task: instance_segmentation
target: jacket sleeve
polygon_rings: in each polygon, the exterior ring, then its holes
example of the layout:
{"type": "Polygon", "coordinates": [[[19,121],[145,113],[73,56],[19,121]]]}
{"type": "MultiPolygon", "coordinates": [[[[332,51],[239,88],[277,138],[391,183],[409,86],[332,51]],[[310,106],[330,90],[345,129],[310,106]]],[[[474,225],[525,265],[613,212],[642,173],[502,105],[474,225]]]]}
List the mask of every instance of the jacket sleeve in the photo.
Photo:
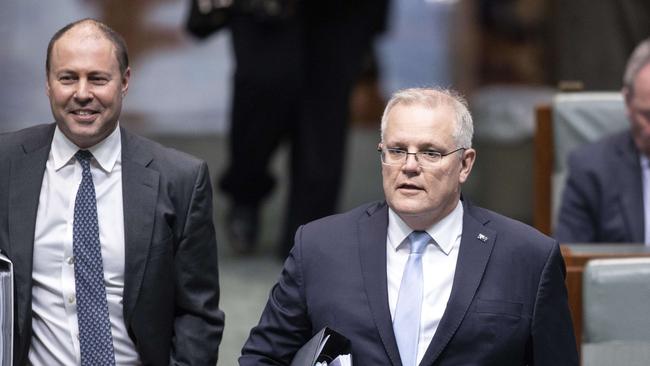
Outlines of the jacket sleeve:
{"type": "Polygon", "coordinates": [[[312,328],[305,299],[305,293],[302,266],[302,245],[301,240],[302,226],[296,233],[295,245],[286,260],[279,280],[272,289],[258,325],[253,328],[242,350],[242,355],[239,359],[239,366],[268,365],[289,365],[299,348],[311,338],[312,328]]]}
{"type": "Polygon", "coordinates": [[[219,284],[217,250],[215,231],[212,219],[212,195],[210,181],[206,163],[202,162],[197,173],[186,218],[174,261],[175,303],[174,331],[170,365],[215,365],[218,357],[218,347],[221,341],[224,324],[224,314],[219,308],[219,284]]]}
{"type": "Polygon", "coordinates": [[[568,305],[567,291],[565,285],[565,277],[566,273],[564,261],[560,253],[559,246],[556,242],[545,263],[538,286],[532,324],[532,365],[539,366],[548,366],[579,365],[576,341],[570,311],[568,305]]]}

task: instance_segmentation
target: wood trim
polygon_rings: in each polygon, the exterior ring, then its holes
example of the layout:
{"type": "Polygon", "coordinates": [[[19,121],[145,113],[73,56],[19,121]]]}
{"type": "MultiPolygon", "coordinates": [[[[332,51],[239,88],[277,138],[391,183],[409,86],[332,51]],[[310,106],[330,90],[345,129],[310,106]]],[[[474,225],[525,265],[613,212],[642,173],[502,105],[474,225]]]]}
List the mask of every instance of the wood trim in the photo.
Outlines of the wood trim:
{"type": "Polygon", "coordinates": [[[554,153],[553,128],[552,125],[552,109],[549,104],[537,106],[535,110],[536,124],[536,128],[534,138],[534,179],[533,226],[545,234],[551,235],[552,191],[552,180],[554,153]]]}

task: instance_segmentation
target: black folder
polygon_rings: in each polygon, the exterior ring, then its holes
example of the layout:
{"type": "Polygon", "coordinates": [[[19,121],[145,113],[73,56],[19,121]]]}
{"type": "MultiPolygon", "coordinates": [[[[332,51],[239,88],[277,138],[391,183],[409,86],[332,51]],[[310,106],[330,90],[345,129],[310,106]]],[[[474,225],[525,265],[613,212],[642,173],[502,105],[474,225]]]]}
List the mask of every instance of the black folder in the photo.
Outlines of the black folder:
{"type": "Polygon", "coordinates": [[[317,362],[330,362],[339,356],[351,353],[350,341],[344,336],[328,327],[324,327],[299,349],[290,365],[293,366],[313,366],[317,362]]]}

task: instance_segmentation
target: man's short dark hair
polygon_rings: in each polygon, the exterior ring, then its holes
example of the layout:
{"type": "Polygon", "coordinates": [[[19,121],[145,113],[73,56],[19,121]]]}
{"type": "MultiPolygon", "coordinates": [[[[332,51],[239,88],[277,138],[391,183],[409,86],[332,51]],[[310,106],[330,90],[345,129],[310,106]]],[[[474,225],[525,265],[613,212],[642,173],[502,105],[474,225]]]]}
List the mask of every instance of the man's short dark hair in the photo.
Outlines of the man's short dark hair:
{"type": "Polygon", "coordinates": [[[47,49],[46,60],[46,75],[49,75],[51,54],[55,43],[66,33],[74,27],[83,23],[89,23],[96,27],[106,39],[110,41],[114,46],[117,60],[119,64],[120,71],[123,75],[129,65],[128,54],[126,43],[121,35],[105,24],[95,19],[89,18],[85,18],[71,23],[58,30],[52,37],[49,42],[47,49]]]}

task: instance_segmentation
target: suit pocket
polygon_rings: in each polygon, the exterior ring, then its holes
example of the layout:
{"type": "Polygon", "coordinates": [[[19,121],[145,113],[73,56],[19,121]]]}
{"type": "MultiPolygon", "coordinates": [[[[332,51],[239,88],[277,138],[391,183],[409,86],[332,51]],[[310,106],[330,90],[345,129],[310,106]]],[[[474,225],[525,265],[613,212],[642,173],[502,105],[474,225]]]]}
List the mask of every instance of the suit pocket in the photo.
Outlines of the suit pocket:
{"type": "Polygon", "coordinates": [[[477,298],[474,303],[474,307],[467,315],[459,332],[459,337],[469,341],[466,347],[476,347],[475,339],[481,340],[481,349],[487,354],[491,354],[496,349],[523,349],[529,334],[529,321],[521,315],[524,307],[522,303],[498,300],[489,300],[477,298]]]}
{"type": "Polygon", "coordinates": [[[521,316],[523,305],[522,303],[512,302],[497,300],[493,300],[477,299],[476,302],[475,312],[483,314],[504,315],[519,317],[521,316]]]}

